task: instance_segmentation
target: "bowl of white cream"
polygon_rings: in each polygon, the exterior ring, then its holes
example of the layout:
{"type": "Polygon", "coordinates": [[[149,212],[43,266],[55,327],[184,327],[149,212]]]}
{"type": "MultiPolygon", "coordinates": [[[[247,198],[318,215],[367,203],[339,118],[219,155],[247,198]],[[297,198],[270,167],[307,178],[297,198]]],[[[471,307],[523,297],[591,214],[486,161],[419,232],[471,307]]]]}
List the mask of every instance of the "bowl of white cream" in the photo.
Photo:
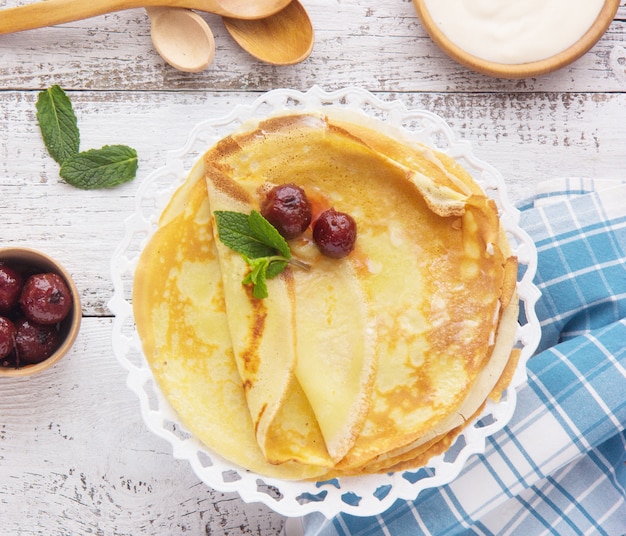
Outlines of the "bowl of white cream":
{"type": "Polygon", "coordinates": [[[488,75],[505,78],[519,78],[539,76],[566,66],[586,53],[602,36],[612,21],[619,6],[619,0],[412,0],[424,26],[433,40],[447,55],[468,68],[488,75]]]}

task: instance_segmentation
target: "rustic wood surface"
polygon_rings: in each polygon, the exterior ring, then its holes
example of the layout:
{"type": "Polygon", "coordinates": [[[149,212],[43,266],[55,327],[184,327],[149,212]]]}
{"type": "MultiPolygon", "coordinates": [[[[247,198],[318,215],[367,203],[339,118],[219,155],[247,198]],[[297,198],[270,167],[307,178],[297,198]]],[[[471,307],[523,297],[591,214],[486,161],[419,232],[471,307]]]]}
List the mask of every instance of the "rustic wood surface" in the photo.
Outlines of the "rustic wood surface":
{"type": "MultiPolygon", "coordinates": [[[[524,80],[499,80],[472,73],[444,56],[423,31],[410,0],[301,0],[312,17],[317,39],[312,56],[300,65],[279,68],[260,63],[235,46],[218,17],[203,13],[216,35],[216,62],[203,73],[186,74],[167,67],[151,46],[148,17],[140,8],[68,24],[0,37],[0,245],[23,245],[41,249],[59,259],[72,273],[81,292],[84,320],[79,338],[69,357],[47,372],[28,379],[0,380],[0,535],[197,535],[279,534],[284,519],[264,506],[246,504],[235,495],[215,492],[200,482],[188,465],[173,458],[169,445],[149,432],[141,420],[138,401],[125,385],[125,373],[114,357],[111,346],[112,316],[106,305],[113,291],[109,267],[111,256],[124,234],[124,219],[132,212],[136,190],[148,173],[164,164],[166,150],[182,147],[192,127],[203,117],[224,115],[234,104],[251,102],[262,92],[283,86],[305,91],[315,84],[329,90],[358,85],[386,100],[399,99],[410,107],[432,110],[446,119],[457,135],[472,142],[477,156],[495,165],[503,174],[515,202],[531,194],[536,183],[558,175],[622,179],[626,160],[626,1],[605,36],[589,53],[566,69],[540,78],[524,80]],[[136,181],[110,190],[84,192],[66,185],[58,176],[58,165],[47,155],[35,118],[37,93],[53,84],[60,84],[72,98],[80,127],[82,150],[120,142],[136,148],[141,161],[136,181]]],[[[2,8],[27,2],[5,1],[2,8]]]]}

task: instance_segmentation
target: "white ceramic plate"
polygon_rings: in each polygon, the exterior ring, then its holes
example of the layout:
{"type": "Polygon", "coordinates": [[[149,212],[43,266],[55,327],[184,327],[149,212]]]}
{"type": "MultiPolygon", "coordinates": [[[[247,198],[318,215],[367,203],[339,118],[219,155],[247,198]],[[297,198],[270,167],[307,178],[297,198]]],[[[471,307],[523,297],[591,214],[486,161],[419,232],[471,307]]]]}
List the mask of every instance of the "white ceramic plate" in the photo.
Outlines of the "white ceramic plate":
{"type": "Polygon", "coordinates": [[[317,511],[329,517],[344,512],[355,515],[370,516],[386,510],[398,499],[414,500],[422,490],[447,484],[459,474],[471,454],[484,452],[486,438],[505,426],[512,416],[516,402],[516,387],[526,381],[526,362],[537,346],[540,330],[534,308],[539,292],[532,283],[536,268],[537,256],[534,244],[518,224],[519,213],[508,201],[502,177],[494,168],[474,157],[468,142],[457,140],[448,126],[441,118],[427,111],[406,109],[400,101],[384,102],[367,91],[351,88],[328,93],[316,87],[305,93],[283,89],[274,90],[260,97],[252,105],[238,106],[227,116],[202,122],[193,129],[185,146],[167,154],[167,164],[146,177],[138,191],[135,211],[127,220],[124,240],[113,256],[111,268],[115,294],[108,304],[114,313],[113,346],[117,358],[128,371],[127,384],[139,398],[143,417],[150,430],[170,443],[175,457],[188,461],[199,478],[210,487],[223,492],[237,492],[245,502],[261,502],[284,516],[298,516],[317,511]],[[381,127],[443,151],[462,163],[500,208],[502,222],[509,235],[521,267],[518,287],[526,322],[518,328],[517,343],[522,349],[519,366],[511,384],[498,404],[489,402],[479,418],[468,426],[446,454],[433,458],[427,466],[418,470],[387,474],[344,478],[323,482],[293,482],[264,477],[234,465],[209,450],[187,431],[161,392],[141,351],[141,346],[135,329],[130,298],[134,270],[141,250],[156,228],[158,218],[174,191],[183,183],[194,163],[212,145],[247,121],[286,111],[319,111],[330,106],[339,114],[343,110],[360,113],[365,120],[383,121],[381,127]]]}

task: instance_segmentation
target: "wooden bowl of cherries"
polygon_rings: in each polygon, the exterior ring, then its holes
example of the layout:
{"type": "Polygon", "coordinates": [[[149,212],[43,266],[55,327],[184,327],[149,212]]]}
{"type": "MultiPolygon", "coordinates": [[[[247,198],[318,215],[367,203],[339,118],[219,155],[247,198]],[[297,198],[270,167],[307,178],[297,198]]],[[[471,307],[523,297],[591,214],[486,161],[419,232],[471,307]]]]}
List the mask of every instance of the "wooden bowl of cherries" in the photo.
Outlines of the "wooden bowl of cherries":
{"type": "Polygon", "coordinates": [[[67,354],[76,339],[80,326],[82,314],[77,288],[67,271],[57,262],[46,254],[27,248],[0,248],[0,376],[27,376],[51,367],[67,354]]]}

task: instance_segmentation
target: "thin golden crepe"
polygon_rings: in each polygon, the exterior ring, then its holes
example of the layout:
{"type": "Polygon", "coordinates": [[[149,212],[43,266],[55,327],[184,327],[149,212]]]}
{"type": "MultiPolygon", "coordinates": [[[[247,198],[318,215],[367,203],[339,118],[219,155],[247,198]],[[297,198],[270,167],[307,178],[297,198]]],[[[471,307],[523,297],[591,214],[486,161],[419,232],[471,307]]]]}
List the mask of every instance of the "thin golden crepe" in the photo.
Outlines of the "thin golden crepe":
{"type": "Polygon", "coordinates": [[[292,114],[272,118],[228,136],[209,149],[171,201],[138,264],[133,293],[134,314],[144,351],[160,386],[189,429],[212,450],[242,466],[264,474],[295,479],[392,470],[423,464],[431,456],[443,451],[494,390],[500,392],[509,380],[516,356],[512,349],[517,320],[516,265],[495,208],[466,171],[446,156],[425,147],[392,138],[355,120],[314,114],[292,114]],[[257,211],[264,194],[271,186],[291,182],[302,186],[312,200],[315,213],[332,206],[354,216],[359,233],[355,251],[341,260],[322,257],[308,232],[289,243],[294,255],[312,265],[309,271],[288,267],[280,276],[268,281],[269,297],[258,301],[241,281],[249,269],[244,259],[217,239],[212,214],[215,210],[257,211]]]}

